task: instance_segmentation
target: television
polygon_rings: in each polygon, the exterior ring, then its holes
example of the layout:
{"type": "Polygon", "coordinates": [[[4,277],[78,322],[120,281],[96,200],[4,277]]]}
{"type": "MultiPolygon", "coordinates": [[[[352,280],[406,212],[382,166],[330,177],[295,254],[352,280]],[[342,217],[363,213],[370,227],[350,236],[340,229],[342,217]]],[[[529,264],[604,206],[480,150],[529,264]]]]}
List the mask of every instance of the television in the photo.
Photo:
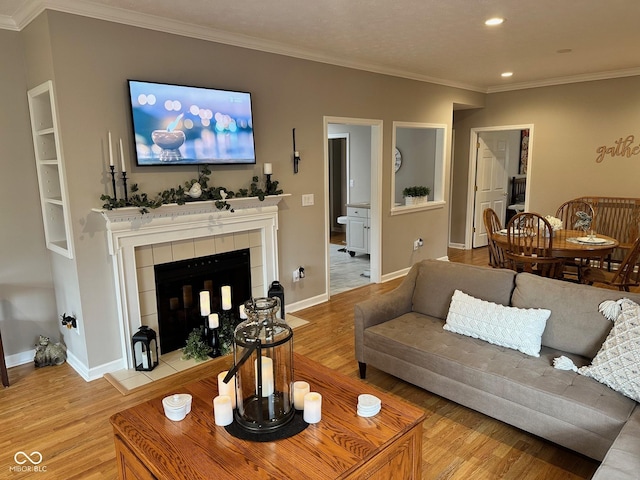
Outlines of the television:
{"type": "Polygon", "coordinates": [[[251,101],[251,93],[132,80],[128,80],[129,94],[135,143],[136,161],[138,166],[217,164],[256,164],[251,101]]]}

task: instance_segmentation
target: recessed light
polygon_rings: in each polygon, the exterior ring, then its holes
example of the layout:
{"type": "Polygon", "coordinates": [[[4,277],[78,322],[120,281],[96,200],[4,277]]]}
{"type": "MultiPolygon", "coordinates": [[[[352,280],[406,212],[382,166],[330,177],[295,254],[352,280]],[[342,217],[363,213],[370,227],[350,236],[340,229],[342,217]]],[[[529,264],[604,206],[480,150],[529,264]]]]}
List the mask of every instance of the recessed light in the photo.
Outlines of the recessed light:
{"type": "Polygon", "coordinates": [[[504,24],[505,19],[500,17],[494,17],[485,21],[485,25],[490,26],[494,26],[501,25],[503,22],[504,24]]]}
{"type": "Polygon", "coordinates": [[[513,74],[513,72],[505,72],[501,74],[501,76],[507,78],[507,77],[511,77],[513,74]]]}

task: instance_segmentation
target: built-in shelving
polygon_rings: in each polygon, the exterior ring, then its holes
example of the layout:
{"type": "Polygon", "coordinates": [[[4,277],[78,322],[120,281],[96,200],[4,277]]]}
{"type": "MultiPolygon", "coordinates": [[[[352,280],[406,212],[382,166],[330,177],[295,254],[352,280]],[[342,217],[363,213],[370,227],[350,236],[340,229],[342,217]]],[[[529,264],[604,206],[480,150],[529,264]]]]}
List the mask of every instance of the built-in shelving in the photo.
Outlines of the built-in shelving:
{"type": "Polygon", "coordinates": [[[73,258],[73,245],[64,166],[53,87],[53,83],[48,81],[28,91],[28,97],[37,172],[46,244],[49,249],[69,258],[73,258]]]}

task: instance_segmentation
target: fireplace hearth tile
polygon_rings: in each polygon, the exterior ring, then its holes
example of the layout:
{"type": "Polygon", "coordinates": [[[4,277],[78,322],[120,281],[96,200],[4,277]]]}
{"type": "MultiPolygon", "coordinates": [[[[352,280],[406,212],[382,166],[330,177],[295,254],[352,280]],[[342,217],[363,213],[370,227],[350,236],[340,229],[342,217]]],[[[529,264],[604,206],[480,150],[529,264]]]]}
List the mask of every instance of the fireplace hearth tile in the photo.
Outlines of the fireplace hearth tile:
{"type": "Polygon", "coordinates": [[[195,257],[200,257],[213,255],[216,253],[215,248],[214,237],[206,237],[202,238],[194,239],[194,247],[195,257]]]}
{"type": "Polygon", "coordinates": [[[155,244],[152,246],[153,254],[153,262],[155,265],[172,262],[173,261],[171,243],[162,243],[160,244],[155,244]]]}
{"type": "Polygon", "coordinates": [[[173,261],[184,260],[194,258],[195,254],[193,239],[189,239],[187,240],[179,241],[175,241],[171,243],[173,261]]]}
{"type": "Polygon", "coordinates": [[[136,267],[141,267],[152,266],[154,262],[153,259],[153,250],[151,245],[147,245],[136,247],[135,252],[136,267]]]}

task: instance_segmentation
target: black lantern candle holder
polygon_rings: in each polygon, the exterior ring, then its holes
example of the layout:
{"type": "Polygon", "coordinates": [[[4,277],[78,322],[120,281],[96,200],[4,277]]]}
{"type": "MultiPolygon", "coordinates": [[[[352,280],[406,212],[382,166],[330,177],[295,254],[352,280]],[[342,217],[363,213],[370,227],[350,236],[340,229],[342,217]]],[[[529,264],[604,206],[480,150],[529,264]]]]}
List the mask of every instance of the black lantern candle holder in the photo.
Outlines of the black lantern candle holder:
{"type": "Polygon", "coordinates": [[[132,337],[132,350],[134,358],[134,362],[135,370],[140,371],[152,371],[158,364],[158,348],[156,332],[148,327],[143,325],[139,329],[132,337]]]}

